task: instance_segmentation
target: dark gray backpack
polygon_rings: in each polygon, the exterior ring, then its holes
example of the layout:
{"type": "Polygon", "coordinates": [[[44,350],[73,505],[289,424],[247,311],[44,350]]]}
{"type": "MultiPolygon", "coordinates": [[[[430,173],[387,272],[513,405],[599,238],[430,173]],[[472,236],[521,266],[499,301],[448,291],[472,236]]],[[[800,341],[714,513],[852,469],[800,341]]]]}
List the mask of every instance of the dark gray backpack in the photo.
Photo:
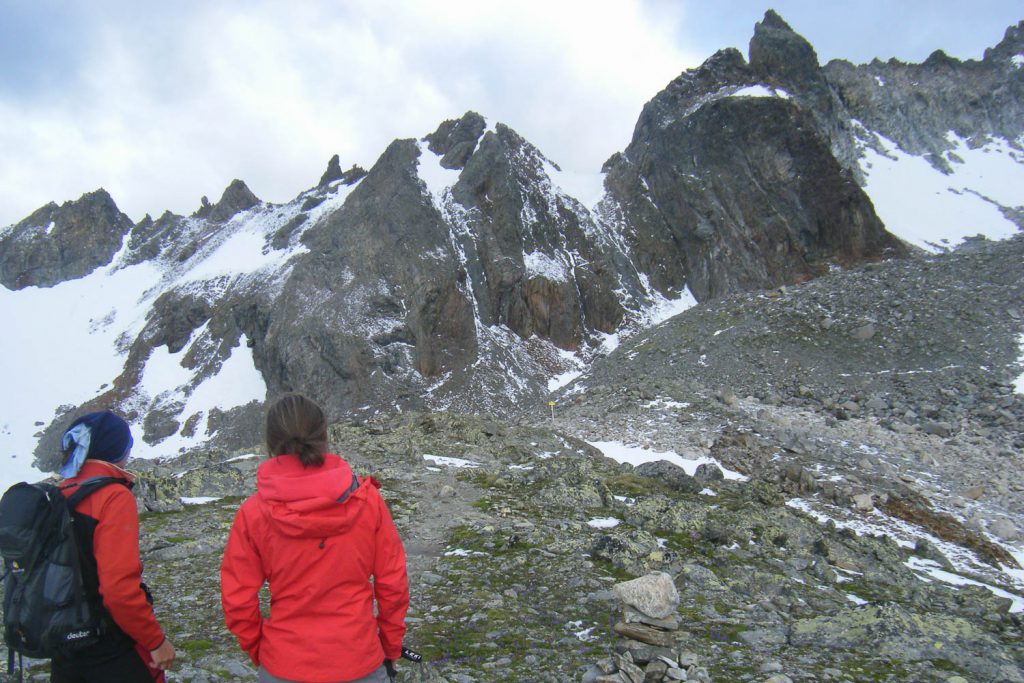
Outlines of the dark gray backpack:
{"type": "Polygon", "coordinates": [[[20,483],[10,487],[0,500],[0,552],[5,562],[3,615],[4,639],[10,650],[32,658],[51,658],[56,655],[67,655],[97,642],[103,627],[103,609],[98,595],[89,595],[83,578],[82,558],[76,537],[72,512],[81,501],[100,488],[115,483],[127,484],[127,480],[114,477],[95,477],[70,486],[78,488],[66,499],[57,485],[20,483]]]}

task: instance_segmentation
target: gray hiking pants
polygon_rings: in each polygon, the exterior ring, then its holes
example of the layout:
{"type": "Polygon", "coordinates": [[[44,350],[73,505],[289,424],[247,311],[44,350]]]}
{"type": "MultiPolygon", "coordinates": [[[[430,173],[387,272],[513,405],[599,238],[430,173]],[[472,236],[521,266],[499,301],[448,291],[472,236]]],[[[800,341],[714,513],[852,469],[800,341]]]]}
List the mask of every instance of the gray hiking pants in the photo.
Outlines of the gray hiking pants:
{"type": "MultiPolygon", "coordinates": [[[[340,683],[388,683],[388,679],[385,667],[382,664],[380,667],[366,676],[353,681],[337,682],[340,683]]],[[[275,677],[260,666],[259,668],[258,683],[302,683],[300,682],[292,681],[275,677]]]]}

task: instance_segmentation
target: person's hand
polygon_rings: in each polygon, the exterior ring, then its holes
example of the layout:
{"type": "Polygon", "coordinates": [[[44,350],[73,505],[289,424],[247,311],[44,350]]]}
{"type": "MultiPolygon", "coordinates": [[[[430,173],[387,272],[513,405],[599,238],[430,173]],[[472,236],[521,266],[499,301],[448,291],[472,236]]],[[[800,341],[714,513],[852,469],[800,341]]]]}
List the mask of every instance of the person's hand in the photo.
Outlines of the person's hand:
{"type": "Polygon", "coordinates": [[[166,637],[159,647],[150,651],[151,657],[150,665],[154,668],[162,670],[168,669],[174,661],[176,654],[174,647],[166,637]]]}

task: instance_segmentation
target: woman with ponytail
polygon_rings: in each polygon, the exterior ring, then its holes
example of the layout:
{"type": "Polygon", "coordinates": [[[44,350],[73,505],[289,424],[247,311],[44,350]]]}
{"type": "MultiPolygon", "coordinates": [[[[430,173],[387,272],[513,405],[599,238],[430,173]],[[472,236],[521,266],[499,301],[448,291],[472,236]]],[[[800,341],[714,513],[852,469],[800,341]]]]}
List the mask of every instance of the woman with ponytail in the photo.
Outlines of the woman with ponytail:
{"type": "Polygon", "coordinates": [[[400,656],[409,598],[404,549],[375,479],[356,477],[342,457],[328,452],[327,422],[319,405],[301,394],[287,394],[271,404],[266,417],[266,443],[270,457],[257,468],[257,492],[238,509],[227,543],[221,569],[222,604],[227,625],[258,669],[260,683],[384,683],[393,661],[400,656]],[[271,598],[270,616],[264,618],[260,612],[259,589],[268,582],[271,598]]]}

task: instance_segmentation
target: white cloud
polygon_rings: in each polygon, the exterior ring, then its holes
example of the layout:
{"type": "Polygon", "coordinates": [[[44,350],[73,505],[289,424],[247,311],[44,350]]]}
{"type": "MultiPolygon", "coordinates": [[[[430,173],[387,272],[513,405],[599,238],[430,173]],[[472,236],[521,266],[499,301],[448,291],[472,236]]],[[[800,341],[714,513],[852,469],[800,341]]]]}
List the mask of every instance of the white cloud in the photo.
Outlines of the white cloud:
{"type": "Polygon", "coordinates": [[[235,5],[197,4],[171,20],[148,22],[110,9],[81,30],[93,32],[79,57],[77,78],[67,75],[67,92],[42,100],[0,99],[0,142],[6,157],[0,168],[0,225],[14,222],[49,200],[64,202],[103,185],[133,220],[165,210],[190,214],[204,194],[214,201],[233,178],[242,178],[261,199],[283,202],[316,183],[329,157],[338,152],[343,164],[371,165],[393,138],[425,135],[443,120],[472,109],[515,128],[564,167],[593,173],[608,155],[626,145],[642,105],[680,71],[701,61],[674,46],[672,36],[642,11],[640,2],[453,2],[444,6],[398,0],[346,3],[257,3],[237,12],[235,5]]]}

